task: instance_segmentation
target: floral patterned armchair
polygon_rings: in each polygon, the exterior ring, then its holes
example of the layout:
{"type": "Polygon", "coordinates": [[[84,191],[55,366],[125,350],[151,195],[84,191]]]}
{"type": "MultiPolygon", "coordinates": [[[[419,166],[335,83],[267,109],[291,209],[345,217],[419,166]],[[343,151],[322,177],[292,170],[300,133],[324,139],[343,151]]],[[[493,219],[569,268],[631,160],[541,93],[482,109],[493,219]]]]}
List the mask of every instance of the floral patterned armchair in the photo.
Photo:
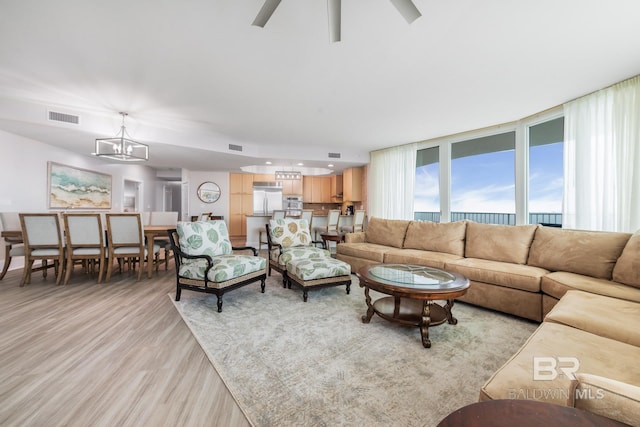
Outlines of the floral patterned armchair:
{"type": "Polygon", "coordinates": [[[287,263],[293,260],[304,259],[326,258],[331,256],[329,251],[324,248],[323,242],[319,241],[312,241],[309,224],[308,220],[304,219],[286,218],[281,219],[271,220],[266,226],[267,234],[269,258],[269,265],[268,274],[271,275],[271,270],[273,269],[281,273],[283,277],[283,286],[287,287],[287,263]],[[319,244],[321,247],[314,246],[319,244]]]}
{"type": "Polygon", "coordinates": [[[178,222],[177,228],[169,231],[169,235],[176,265],[176,301],[180,301],[181,291],[183,289],[215,294],[218,298],[217,304],[218,312],[222,312],[222,297],[224,293],[259,280],[261,284],[261,292],[265,292],[266,268],[266,259],[258,256],[258,251],[251,247],[232,247],[225,221],[221,220],[213,221],[178,222]],[[234,254],[233,250],[251,250],[254,255],[246,255],[234,254]]]}

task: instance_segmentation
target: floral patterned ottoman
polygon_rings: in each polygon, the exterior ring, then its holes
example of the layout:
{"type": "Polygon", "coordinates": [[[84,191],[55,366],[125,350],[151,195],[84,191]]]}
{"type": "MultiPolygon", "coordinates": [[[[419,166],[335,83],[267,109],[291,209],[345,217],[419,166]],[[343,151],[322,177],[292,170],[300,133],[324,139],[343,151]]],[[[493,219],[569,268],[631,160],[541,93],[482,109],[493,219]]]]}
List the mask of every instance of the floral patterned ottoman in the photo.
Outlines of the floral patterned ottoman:
{"type": "Polygon", "coordinates": [[[327,257],[325,258],[301,259],[292,260],[287,263],[288,287],[290,288],[292,282],[303,289],[303,299],[305,303],[308,298],[308,292],[310,289],[333,286],[346,285],[346,293],[350,294],[351,276],[351,268],[349,264],[333,258],[327,257]]]}

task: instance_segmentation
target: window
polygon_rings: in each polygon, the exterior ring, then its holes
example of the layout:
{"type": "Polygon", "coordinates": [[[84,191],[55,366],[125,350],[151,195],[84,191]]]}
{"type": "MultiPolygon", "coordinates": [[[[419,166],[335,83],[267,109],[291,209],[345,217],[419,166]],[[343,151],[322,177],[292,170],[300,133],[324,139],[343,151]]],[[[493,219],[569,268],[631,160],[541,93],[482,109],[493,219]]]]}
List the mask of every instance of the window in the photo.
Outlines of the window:
{"type": "Polygon", "coordinates": [[[542,223],[552,225],[562,225],[563,173],[563,157],[564,117],[555,119],[529,127],[529,175],[528,179],[529,193],[528,205],[529,215],[529,223],[533,224],[542,223]]]}
{"type": "Polygon", "coordinates": [[[459,134],[423,142],[417,152],[414,203],[414,218],[418,220],[445,221],[473,220],[477,222],[512,225],[519,224],[533,224],[562,225],[562,214],[564,175],[564,119],[559,108],[520,121],[502,125],[491,135],[487,129],[468,133],[467,139],[461,140],[459,134]]]}
{"type": "Polygon", "coordinates": [[[419,150],[417,151],[416,172],[415,188],[414,195],[414,219],[440,222],[440,205],[439,176],[440,172],[439,161],[439,146],[419,150]]]}
{"type": "Polygon", "coordinates": [[[454,143],[451,147],[451,221],[467,219],[478,222],[502,224],[515,224],[515,131],[454,143]]]}

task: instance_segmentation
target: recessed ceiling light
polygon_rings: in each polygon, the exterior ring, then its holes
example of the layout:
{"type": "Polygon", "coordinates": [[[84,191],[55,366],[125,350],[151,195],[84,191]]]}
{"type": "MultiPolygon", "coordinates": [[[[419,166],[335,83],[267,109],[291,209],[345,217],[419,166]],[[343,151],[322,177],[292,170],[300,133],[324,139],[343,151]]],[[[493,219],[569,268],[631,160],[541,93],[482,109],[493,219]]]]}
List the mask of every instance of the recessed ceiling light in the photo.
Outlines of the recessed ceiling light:
{"type": "Polygon", "coordinates": [[[329,167],[333,167],[335,165],[331,164],[326,165],[329,167]]]}
{"type": "Polygon", "coordinates": [[[270,161],[266,161],[265,164],[270,165],[273,163],[270,161]]]}
{"type": "Polygon", "coordinates": [[[296,165],[300,166],[303,166],[305,164],[301,162],[296,165]]]}

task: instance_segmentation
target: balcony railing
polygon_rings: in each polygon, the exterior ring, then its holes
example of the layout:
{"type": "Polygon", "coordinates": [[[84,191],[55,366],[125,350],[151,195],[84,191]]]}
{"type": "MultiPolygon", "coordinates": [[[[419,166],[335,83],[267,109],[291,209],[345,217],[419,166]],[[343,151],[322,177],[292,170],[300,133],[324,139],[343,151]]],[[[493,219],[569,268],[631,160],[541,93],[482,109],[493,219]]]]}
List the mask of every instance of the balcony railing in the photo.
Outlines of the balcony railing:
{"type": "MultiPolygon", "coordinates": [[[[451,221],[469,220],[481,223],[509,225],[515,225],[515,214],[503,213],[462,212],[451,212],[451,221]]],[[[562,213],[529,213],[529,224],[543,224],[549,226],[562,227],[562,213]]],[[[414,219],[427,221],[440,222],[440,212],[414,212],[414,219]]]]}

